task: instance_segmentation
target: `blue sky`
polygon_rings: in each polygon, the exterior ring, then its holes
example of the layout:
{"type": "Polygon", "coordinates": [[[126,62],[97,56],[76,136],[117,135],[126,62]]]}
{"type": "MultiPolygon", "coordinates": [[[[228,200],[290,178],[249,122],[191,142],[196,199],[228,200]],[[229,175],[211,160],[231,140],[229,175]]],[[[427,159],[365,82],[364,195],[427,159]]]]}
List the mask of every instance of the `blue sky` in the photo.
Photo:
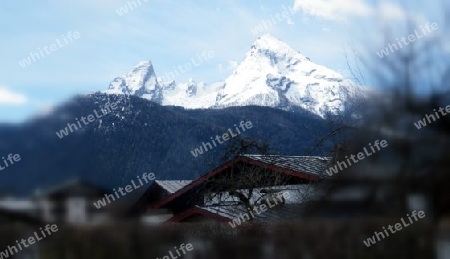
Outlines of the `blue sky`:
{"type": "Polygon", "coordinates": [[[129,0],[44,0],[40,1],[18,0],[0,3],[0,52],[0,122],[21,122],[66,100],[75,94],[106,90],[112,79],[128,71],[140,61],[150,59],[158,76],[173,70],[174,66],[182,65],[207,49],[215,52],[214,58],[178,77],[176,81],[183,82],[190,78],[211,83],[225,79],[250,48],[251,44],[259,36],[269,33],[289,44],[316,63],[341,71],[347,69],[345,53],[353,60],[352,47],[362,51],[369,45],[380,48],[384,46],[381,35],[383,29],[404,24],[407,16],[412,18],[419,24],[435,21],[441,7],[425,2],[408,5],[408,9],[400,2],[356,0],[269,0],[253,1],[219,0],[215,1],[199,0],[194,1],[150,0],[133,0],[139,5],[120,16],[116,10],[128,4],[129,0]],[[257,34],[251,31],[264,20],[269,20],[284,11],[283,6],[298,12],[257,34]],[[33,53],[53,44],[57,44],[57,39],[62,46],[23,67],[18,63],[33,53]],[[70,40],[67,35],[79,32],[79,38],[70,40]],[[62,44],[65,37],[68,44],[62,44]]]}

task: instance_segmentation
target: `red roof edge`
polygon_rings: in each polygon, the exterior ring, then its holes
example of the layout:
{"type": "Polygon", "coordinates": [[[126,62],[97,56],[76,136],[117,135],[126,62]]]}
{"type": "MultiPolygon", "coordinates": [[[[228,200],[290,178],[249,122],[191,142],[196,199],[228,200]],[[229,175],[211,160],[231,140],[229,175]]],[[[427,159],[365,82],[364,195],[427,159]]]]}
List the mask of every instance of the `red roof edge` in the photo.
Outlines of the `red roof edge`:
{"type": "Polygon", "coordinates": [[[239,156],[231,160],[207,173],[198,179],[187,185],[183,188],[159,201],[152,205],[152,209],[158,209],[169,202],[185,193],[201,183],[230,167],[234,164],[242,161],[265,168],[266,168],[293,176],[298,178],[307,180],[314,181],[318,180],[318,177],[312,175],[307,173],[295,171],[290,169],[285,168],[274,165],[270,165],[265,163],[264,162],[241,156],[239,156]]]}

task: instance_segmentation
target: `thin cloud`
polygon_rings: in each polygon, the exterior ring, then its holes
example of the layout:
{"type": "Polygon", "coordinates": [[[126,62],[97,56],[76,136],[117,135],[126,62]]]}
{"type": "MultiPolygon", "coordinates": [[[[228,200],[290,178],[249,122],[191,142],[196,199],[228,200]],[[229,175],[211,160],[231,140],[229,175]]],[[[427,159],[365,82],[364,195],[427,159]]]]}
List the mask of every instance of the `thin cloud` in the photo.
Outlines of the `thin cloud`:
{"type": "Polygon", "coordinates": [[[382,19],[384,21],[404,21],[413,18],[418,18],[417,15],[410,13],[400,5],[387,1],[381,1],[376,5],[370,5],[364,0],[348,0],[344,1],[338,0],[317,0],[313,1],[307,0],[295,0],[293,8],[302,12],[308,16],[314,17],[326,20],[344,22],[353,17],[370,17],[375,16],[382,19]]]}
{"type": "Polygon", "coordinates": [[[408,15],[407,15],[406,11],[399,6],[395,4],[387,2],[381,2],[378,7],[379,12],[384,20],[397,20],[401,21],[406,20],[408,15]]]}
{"type": "Polygon", "coordinates": [[[4,106],[8,106],[12,105],[13,106],[21,106],[27,103],[28,102],[28,98],[24,95],[19,93],[16,93],[10,90],[5,87],[0,87],[0,105],[4,106]]]}
{"type": "Polygon", "coordinates": [[[370,15],[372,11],[371,7],[362,0],[348,0],[344,1],[340,0],[295,0],[294,5],[294,10],[300,10],[304,13],[310,16],[313,16],[327,20],[342,21],[346,21],[347,17],[354,16],[364,17],[370,15]]]}

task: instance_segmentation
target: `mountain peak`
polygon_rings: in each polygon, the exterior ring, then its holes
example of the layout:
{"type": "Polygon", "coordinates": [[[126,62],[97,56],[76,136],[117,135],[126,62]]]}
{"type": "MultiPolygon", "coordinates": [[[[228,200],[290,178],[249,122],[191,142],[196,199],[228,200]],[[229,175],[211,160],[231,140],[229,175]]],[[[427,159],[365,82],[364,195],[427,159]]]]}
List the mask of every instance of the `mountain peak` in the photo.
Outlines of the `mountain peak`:
{"type": "Polygon", "coordinates": [[[129,94],[136,95],[149,98],[156,102],[160,102],[161,96],[161,88],[159,82],[157,81],[153,66],[150,60],[145,60],[140,62],[129,72],[125,75],[116,78],[111,82],[107,93],[114,94],[129,94]]]}
{"type": "Polygon", "coordinates": [[[324,118],[327,113],[336,114],[345,110],[346,105],[354,98],[359,90],[354,87],[339,74],[332,70],[314,63],[289,45],[270,34],[266,34],[255,40],[250,50],[233,72],[223,81],[208,86],[200,81],[200,84],[191,78],[185,83],[173,83],[167,84],[157,78],[150,60],[141,61],[126,75],[113,80],[107,93],[136,95],[164,105],[174,105],[192,109],[199,108],[223,108],[233,106],[266,106],[289,110],[301,108],[324,118]]]}
{"type": "Polygon", "coordinates": [[[281,57],[279,58],[288,57],[292,57],[298,59],[299,61],[310,60],[304,56],[298,51],[293,48],[289,45],[270,34],[265,34],[256,40],[251,47],[251,51],[247,54],[251,56],[257,55],[261,55],[271,57],[281,57]]]}
{"type": "Polygon", "coordinates": [[[332,70],[314,63],[286,43],[267,33],[256,40],[242,62],[238,66],[234,72],[225,81],[225,85],[218,95],[216,106],[224,107],[248,105],[276,107],[287,110],[299,107],[323,117],[328,113],[335,114],[344,111],[347,102],[352,99],[356,90],[350,85],[346,84],[341,76],[332,70]]]}
{"type": "Polygon", "coordinates": [[[152,67],[152,62],[149,60],[142,60],[144,61],[140,61],[136,66],[137,67],[152,67]]]}
{"type": "Polygon", "coordinates": [[[153,66],[150,60],[146,60],[139,62],[133,69],[133,70],[128,73],[128,75],[133,74],[142,74],[140,75],[149,74],[154,74],[153,67],[153,66]]]}
{"type": "Polygon", "coordinates": [[[258,38],[254,41],[253,46],[259,49],[272,49],[287,48],[292,49],[289,45],[282,41],[277,38],[271,34],[266,34],[258,38]]]}
{"type": "Polygon", "coordinates": [[[271,34],[269,33],[266,34],[261,36],[255,40],[254,45],[264,46],[265,44],[266,46],[284,44],[284,42],[280,40],[271,34]]]}

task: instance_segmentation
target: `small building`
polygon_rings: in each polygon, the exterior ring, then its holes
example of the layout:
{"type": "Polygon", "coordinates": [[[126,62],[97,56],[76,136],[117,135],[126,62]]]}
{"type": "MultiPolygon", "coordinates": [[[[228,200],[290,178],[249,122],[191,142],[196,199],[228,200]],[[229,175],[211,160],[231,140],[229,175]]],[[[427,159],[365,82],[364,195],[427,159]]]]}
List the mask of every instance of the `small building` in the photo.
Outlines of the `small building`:
{"type": "Polygon", "coordinates": [[[5,197],[0,197],[0,225],[8,224],[9,225],[15,223],[23,223],[27,225],[39,223],[39,219],[36,214],[37,210],[36,204],[32,200],[25,198],[20,198],[9,196],[5,197]]]}
{"type": "MultiPolygon", "coordinates": [[[[192,182],[191,180],[155,180],[154,182],[141,197],[139,201],[149,203],[151,204],[169,196],[174,194],[192,182]]],[[[141,217],[141,219],[144,223],[149,224],[161,223],[166,221],[173,217],[173,214],[170,209],[161,208],[161,209],[147,210],[144,205],[141,205],[145,207],[137,207],[142,204],[138,202],[133,208],[134,214],[138,213],[141,217]]]]}
{"type": "MultiPolygon", "coordinates": [[[[31,200],[23,198],[17,198],[9,196],[0,198],[0,236],[3,238],[8,237],[8,232],[11,233],[16,227],[20,229],[35,229],[41,226],[42,223],[36,214],[36,208],[35,203],[31,200]]],[[[40,247],[38,243],[28,249],[14,255],[14,258],[23,259],[30,259],[39,258],[38,253],[40,247]]]]}
{"type": "Polygon", "coordinates": [[[265,202],[276,201],[275,197],[288,192],[290,197],[281,199],[274,208],[257,215],[252,215],[253,220],[271,221],[295,219],[300,217],[306,202],[317,199],[319,195],[318,189],[310,184],[326,177],[323,173],[330,159],[325,157],[297,156],[274,156],[252,155],[241,155],[212,170],[196,180],[156,181],[152,184],[131,209],[131,214],[141,216],[142,220],[147,223],[176,222],[206,222],[210,221],[229,222],[249,212],[249,207],[259,207],[265,202]]]}
{"type": "Polygon", "coordinates": [[[99,209],[94,206],[94,202],[105,198],[105,194],[110,194],[110,191],[95,185],[78,180],[74,181],[70,181],[45,191],[37,190],[35,197],[38,215],[44,222],[53,223],[81,225],[88,224],[100,224],[112,220],[112,207],[111,203],[107,206],[99,209]]]}

